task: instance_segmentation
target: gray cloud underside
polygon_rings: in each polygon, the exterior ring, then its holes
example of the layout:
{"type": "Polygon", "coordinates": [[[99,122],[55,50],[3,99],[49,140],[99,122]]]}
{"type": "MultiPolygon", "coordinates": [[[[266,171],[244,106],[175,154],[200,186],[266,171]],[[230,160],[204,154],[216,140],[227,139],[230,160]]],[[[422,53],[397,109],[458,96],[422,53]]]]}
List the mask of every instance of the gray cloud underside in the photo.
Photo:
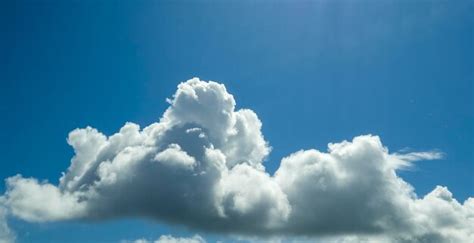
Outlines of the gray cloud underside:
{"type": "Polygon", "coordinates": [[[7,190],[2,199],[12,216],[31,222],[38,222],[83,219],[106,219],[122,217],[145,217],[215,232],[228,232],[245,235],[293,235],[297,236],[370,235],[392,241],[449,242],[465,242],[474,240],[474,198],[469,198],[463,203],[457,202],[447,188],[439,186],[423,197],[416,197],[413,187],[397,175],[397,170],[411,165],[415,161],[441,158],[440,152],[390,153],[377,136],[367,135],[356,137],[352,140],[329,144],[327,152],[312,149],[298,151],[282,159],[280,166],[273,176],[266,172],[263,162],[271,149],[261,133],[261,122],[251,109],[235,109],[235,100],[222,84],[201,81],[195,77],[179,85],[160,121],[141,129],[136,124],[126,123],[117,134],[108,137],[93,128],[75,129],[69,134],[68,141],[75,151],[70,166],[60,179],[59,186],[18,175],[7,179],[7,190]]]}

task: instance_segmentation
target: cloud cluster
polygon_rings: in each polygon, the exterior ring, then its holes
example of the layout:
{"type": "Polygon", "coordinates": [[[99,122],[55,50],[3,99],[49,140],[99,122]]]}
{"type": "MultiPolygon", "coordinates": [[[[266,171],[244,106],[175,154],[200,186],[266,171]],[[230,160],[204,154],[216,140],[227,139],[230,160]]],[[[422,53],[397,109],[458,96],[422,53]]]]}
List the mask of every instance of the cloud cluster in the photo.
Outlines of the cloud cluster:
{"type": "Polygon", "coordinates": [[[266,172],[263,162],[271,149],[261,133],[261,122],[252,110],[235,108],[235,100],[222,84],[207,82],[194,78],[179,85],[160,121],[141,129],[137,124],[127,123],[115,135],[107,136],[90,127],[73,130],[67,139],[75,152],[70,166],[57,185],[18,175],[7,179],[7,190],[4,196],[5,204],[13,215],[24,220],[35,222],[81,219],[107,219],[121,217],[146,217],[210,231],[255,235],[294,235],[298,236],[369,235],[385,238],[389,241],[458,242],[474,239],[474,197],[462,203],[457,202],[446,187],[438,187],[423,198],[418,198],[412,187],[397,175],[396,171],[418,160],[438,159],[443,155],[438,152],[390,153],[377,136],[368,135],[356,137],[351,141],[329,144],[327,152],[312,150],[301,150],[282,159],[279,169],[272,175],[266,172]]]}

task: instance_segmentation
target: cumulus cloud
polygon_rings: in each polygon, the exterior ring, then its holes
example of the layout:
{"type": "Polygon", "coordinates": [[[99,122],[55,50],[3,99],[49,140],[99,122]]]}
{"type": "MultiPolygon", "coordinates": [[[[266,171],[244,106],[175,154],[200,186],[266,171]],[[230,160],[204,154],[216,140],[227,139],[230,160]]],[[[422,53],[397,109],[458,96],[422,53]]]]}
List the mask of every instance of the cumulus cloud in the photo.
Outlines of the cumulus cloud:
{"type": "Polygon", "coordinates": [[[168,101],[170,105],[159,121],[141,129],[137,124],[127,123],[115,134],[107,136],[90,127],[73,130],[67,140],[75,152],[70,166],[60,179],[58,185],[19,175],[6,179],[7,190],[4,196],[5,204],[14,216],[32,222],[39,222],[78,219],[107,219],[121,217],[145,217],[210,231],[235,233],[244,235],[347,236],[345,240],[363,236],[391,241],[452,242],[474,240],[474,198],[470,198],[463,203],[457,202],[446,187],[438,187],[420,199],[410,185],[397,175],[397,171],[419,160],[439,159],[443,154],[435,152],[390,153],[377,136],[369,135],[359,136],[349,141],[329,144],[326,152],[313,149],[298,151],[282,159],[280,166],[274,175],[267,173],[263,163],[271,149],[261,133],[261,123],[254,111],[247,109],[236,109],[236,102],[224,85],[195,78],[179,84],[175,94],[168,101]]]}

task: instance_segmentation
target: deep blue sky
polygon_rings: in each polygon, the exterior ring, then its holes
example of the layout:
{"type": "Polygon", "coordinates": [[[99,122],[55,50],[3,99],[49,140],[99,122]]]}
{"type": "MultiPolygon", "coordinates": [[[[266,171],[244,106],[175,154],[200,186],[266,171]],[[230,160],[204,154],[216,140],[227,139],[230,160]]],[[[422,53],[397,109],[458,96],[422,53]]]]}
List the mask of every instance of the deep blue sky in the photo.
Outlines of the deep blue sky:
{"type": "MultiPolygon", "coordinates": [[[[274,149],[265,166],[272,172],[277,168],[281,158],[300,149],[316,148],[325,151],[327,144],[367,133],[379,135],[391,151],[404,150],[441,150],[447,155],[443,160],[419,162],[414,170],[401,172],[402,176],[416,188],[416,192],[422,196],[438,185],[446,185],[460,201],[474,194],[474,1],[318,1],[295,4],[284,3],[231,1],[225,3],[180,1],[176,2],[140,1],[127,4],[123,1],[5,1],[0,4],[1,33],[0,44],[0,128],[0,179],[19,173],[57,183],[60,173],[66,169],[73,154],[65,139],[71,129],[90,125],[109,135],[115,132],[128,120],[144,126],[158,119],[167,106],[165,99],[173,94],[178,83],[194,77],[222,82],[236,98],[238,108],[252,108],[263,122],[263,133],[274,149]]],[[[95,223],[60,223],[40,225],[14,221],[12,225],[22,242],[89,241],[97,238],[100,242],[158,236],[163,233],[190,234],[195,232],[138,220],[122,220],[117,222],[95,223]]]]}

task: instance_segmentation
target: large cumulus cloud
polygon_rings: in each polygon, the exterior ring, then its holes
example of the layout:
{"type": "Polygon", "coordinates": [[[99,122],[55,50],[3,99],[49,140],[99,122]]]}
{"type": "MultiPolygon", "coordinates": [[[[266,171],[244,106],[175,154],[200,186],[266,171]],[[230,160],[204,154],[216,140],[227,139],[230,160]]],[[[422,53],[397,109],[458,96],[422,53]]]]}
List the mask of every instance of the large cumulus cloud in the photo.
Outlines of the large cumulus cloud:
{"type": "Polygon", "coordinates": [[[7,189],[3,202],[14,216],[28,221],[37,222],[79,219],[106,219],[120,217],[146,217],[212,231],[254,235],[295,235],[299,236],[366,235],[397,241],[461,241],[474,239],[474,199],[470,198],[463,203],[457,202],[446,187],[438,187],[422,198],[417,197],[412,187],[397,175],[396,171],[418,160],[437,159],[442,155],[438,152],[390,153],[377,136],[368,135],[356,137],[351,141],[329,144],[328,151],[302,150],[283,158],[280,167],[273,176],[266,172],[263,162],[271,149],[261,133],[261,122],[252,110],[235,108],[235,100],[222,84],[201,81],[195,77],[179,85],[160,121],[141,129],[137,124],[127,123],[115,134],[107,136],[90,127],[74,130],[69,134],[68,141],[75,151],[71,164],[57,185],[18,175],[7,179],[7,189]]]}

